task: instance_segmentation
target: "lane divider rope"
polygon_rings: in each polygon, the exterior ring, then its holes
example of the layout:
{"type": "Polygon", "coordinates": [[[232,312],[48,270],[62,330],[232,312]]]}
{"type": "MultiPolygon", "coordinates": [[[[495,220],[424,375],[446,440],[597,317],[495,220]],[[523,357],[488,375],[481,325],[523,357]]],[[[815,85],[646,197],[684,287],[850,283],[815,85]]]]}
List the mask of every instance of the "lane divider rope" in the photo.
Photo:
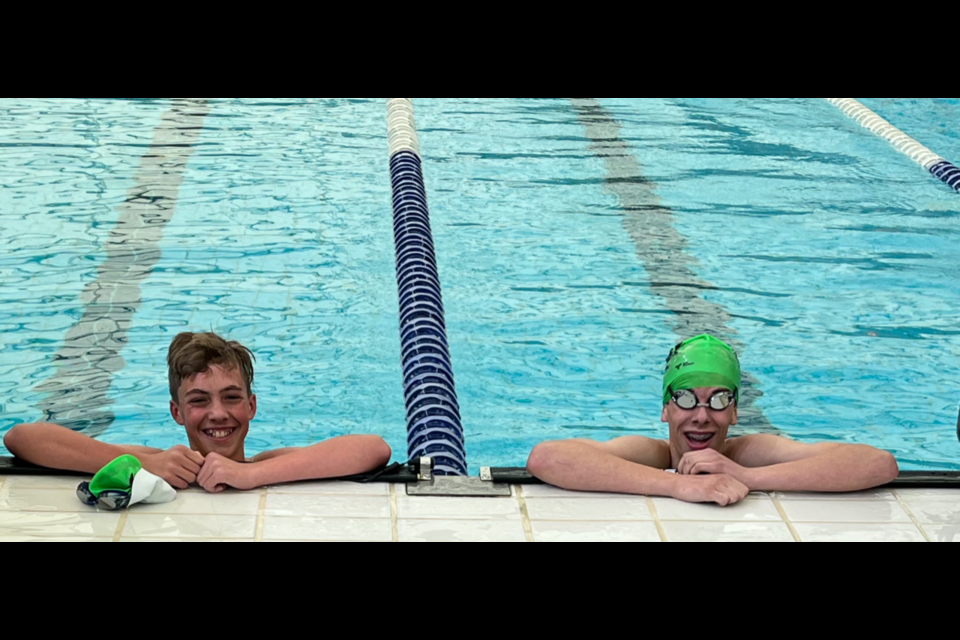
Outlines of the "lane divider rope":
{"type": "Polygon", "coordinates": [[[430,222],[417,132],[412,101],[408,98],[386,99],[394,218],[397,276],[400,306],[400,327],[404,392],[406,401],[409,459],[428,457],[434,459],[434,474],[441,476],[464,476],[468,473],[465,440],[447,337],[441,289],[430,222]]]}
{"type": "Polygon", "coordinates": [[[906,155],[943,182],[960,193],[960,169],[892,125],[883,118],[854,98],[824,98],[838,108],[846,115],[868,130],[890,142],[897,150],[906,155]]]}

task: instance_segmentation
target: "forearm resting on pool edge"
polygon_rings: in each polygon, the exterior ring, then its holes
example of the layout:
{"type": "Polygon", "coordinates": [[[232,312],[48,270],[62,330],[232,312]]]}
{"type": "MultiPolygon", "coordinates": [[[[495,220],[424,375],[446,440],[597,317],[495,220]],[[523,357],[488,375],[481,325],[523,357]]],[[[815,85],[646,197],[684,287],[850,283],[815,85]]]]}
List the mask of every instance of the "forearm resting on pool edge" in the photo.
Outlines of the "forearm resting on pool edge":
{"type": "Polygon", "coordinates": [[[144,447],[122,446],[103,443],[61,426],[47,423],[17,425],[4,436],[4,445],[13,455],[29,463],[52,469],[94,474],[115,459],[123,455],[133,455],[143,463],[149,456],[160,451],[144,447]]]}
{"type": "Polygon", "coordinates": [[[775,491],[792,492],[841,493],[862,491],[890,483],[899,476],[899,466],[893,455],[866,445],[821,444],[811,447],[817,454],[805,459],[745,470],[747,475],[741,479],[753,491],[770,492],[775,491]]]}

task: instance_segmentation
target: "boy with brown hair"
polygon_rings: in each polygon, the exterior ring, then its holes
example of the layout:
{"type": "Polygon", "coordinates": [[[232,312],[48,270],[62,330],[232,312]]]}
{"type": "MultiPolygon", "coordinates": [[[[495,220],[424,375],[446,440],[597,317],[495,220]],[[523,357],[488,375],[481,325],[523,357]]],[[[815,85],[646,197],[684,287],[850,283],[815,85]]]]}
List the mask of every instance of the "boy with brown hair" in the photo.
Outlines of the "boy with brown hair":
{"type": "Polygon", "coordinates": [[[129,454],[138,459],[146,470],[180,490],[197,483],[208,492],[219,493],[227,489],[250,490],[264,486],[299,481],[328,479],[370,472],[386,465],[392,456],[391,449],[382,438],[375,436],[346,436],[332,439],[309,447],[285,449],[263,453],[251,459],[246,458],[244,444],[257,411],[257,399],[253,392],[254,369],[252,352],[237,342],[229,342],[212,333],[184,333],[175,337],[168,354],[168,363],[171,399],[170,410],[173,419],[186,429],[190,447],[178,446],[166,451],[144,447],[105,444],[61,426],[50,424],[18,425],[5,435],[4,444],[13,455],[30,463],[53,469],[94,474],[118,457],[129,454]]]}

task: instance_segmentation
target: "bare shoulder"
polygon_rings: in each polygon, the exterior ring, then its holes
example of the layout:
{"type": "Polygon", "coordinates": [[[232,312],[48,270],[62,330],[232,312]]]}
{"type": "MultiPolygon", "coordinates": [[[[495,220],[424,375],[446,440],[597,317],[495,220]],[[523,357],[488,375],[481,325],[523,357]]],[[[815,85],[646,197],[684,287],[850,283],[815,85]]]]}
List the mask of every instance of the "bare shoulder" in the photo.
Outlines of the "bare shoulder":
{"type": "Polygon", "coordinates": [[[666,470],[670,467],[671,461],[670,445],[668,441],[657,440],[640,436],[627,436],[604,443],[596,443],[597,448],[622,459],[656,469],[666,470]]]}
{"type": "Polygon", "coordinates": [[[134,455],[155,455],[165,452],[161,449],[135,445],[121,445],[120,448],[124,450],[126,453],[134,455]]]}
{"type": "Polygon", "coordinates": [[[844,445],[837,443],[830,443],[808,444],[795,441],[784,437],[764,434],[757,434],[729,440],[726,444],[724,455],[734,462],[748,468],[753,468],[787,463],[802,460],[816,455],[827,449],[839,447],[844,445]]]}
{"type": "Polygon", "coordinates": [[[264,452],[248,460],[251,463],[259,463],[285,456],[300,450],[300,448],[286,448],[277,450],[264,452]]]}

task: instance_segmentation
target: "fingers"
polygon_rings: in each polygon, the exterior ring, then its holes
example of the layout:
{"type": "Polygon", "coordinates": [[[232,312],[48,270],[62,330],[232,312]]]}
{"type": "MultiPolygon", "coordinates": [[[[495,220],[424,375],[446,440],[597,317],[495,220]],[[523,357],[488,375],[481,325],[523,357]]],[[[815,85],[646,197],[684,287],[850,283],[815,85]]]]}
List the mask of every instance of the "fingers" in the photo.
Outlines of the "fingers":
{"type": "Polygon", "coordinates": [[[224,473],[221,461],[216,457],[212,455],[208,461],[203,466],[197,479],[198,484],[206,491],[210,493],[222,493],[226,488],[224,481],[224,473]]]}
{"type": "Polygon", "coordinates": [[[730,506],[741,502],[746,499],[750,492],[749,488],[738,481],[731,478],[724,478],[713,497],[713,501],[720,506],[730,506]]]}
{"type": "Polygon", "coordinates": [[[725,473],[725,471],[722,464],[707,462],[700,462],[691,466],[688,475],[717,475],[725,473]]]}
{"type": "Polygon", "coordinates": [[[179,464],[185,469],[195,476],[199,473],[204,464],[205,460],[204,456],[198,452],[188,449],[185,447],[181,447],[175,450],[176,458],[179,464]]]}
{"type": "Polygon", "coordinates": [[[694,455],[688,453],[683,456],[676,472],[681,475],[694,475],[689,471],[695,462],[696,459],[694,455]]]}
{"type": "Polygon", "coordinates": [[[215,474],[215,463],[208,464],[205,464],[200,471],[197,477],[197,482],[200,486],[205,488],[210,478],[215,474]]]}
{"type": "Polygon", "coordinates": [[[179,481],[183,482],[187,486],[181,487],[184,489],[188,487],[196,481],[196,474],[192,473],[186,469],[180,467],[175,468],[173,473],[179,481]]]}

